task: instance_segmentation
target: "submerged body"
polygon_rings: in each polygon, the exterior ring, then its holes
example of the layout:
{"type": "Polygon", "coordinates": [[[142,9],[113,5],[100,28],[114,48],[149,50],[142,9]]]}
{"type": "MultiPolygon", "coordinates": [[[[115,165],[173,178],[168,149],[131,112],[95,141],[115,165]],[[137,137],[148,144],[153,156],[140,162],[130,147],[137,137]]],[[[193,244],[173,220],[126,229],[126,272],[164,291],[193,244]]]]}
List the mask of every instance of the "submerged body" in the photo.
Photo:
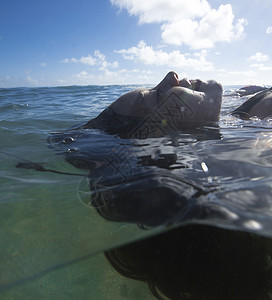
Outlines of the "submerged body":
{"type": "MultiPolygon", "coordinates": [[[[74,264],[75,270],[70,269],[65,263],[72,258],[77,259],[79,255],[94,254],[120,245],[165,231],[165,238],[159,236],[153,251],[151,247],[154,241],[143,245],[130,244],[131,258],[136,254],[139,260],[128,261],[129,266],[139,268],[140,258],[144,260],[142,265],[151,267],[142,271],[141,278],[157,290],[169,281],[169,289],[164,289],[165,293],[170,292],[179,297],[172,285],[186,287],[187,283],[196,286],[191,289],[192,293],[199,291],[196,300],[203,299],[204,290],[200,290],[199,285],[206,286],[208,280],[212,284],[210,291],[219,291],[213,280],[221,284],[226,299],[232,299],[229,286],[234,290],[238,286],[236,296],[241,299],[259,299],[252,289],[261,283],[266,288],[265,281],[256,268],[270,269],[255,259],[259,257],[253,249],[251,257],[247,255],[250,247],[238,238],[231,244],[224,234],[247,231],[272,237],[271,196],[272,177],[271,156],[271,121],[242,121],[231,116],[223,117],[220,128],[197,127],[194,133],[182,130],[173,141],[168,137],[141,140],[125,139],[95,129],[63,130],[55,144],[51,144],[62,156],[47,148],[44,142],[50,132],[60,128],[67,128],[85,116],[86,120],[93,118],[105,108],[105,99],[110,99],[127,91],[128,86],[89,86],[37,89],[12,89],[2,91],[1,109],[2,113],[1,129],[3,144],[1,150],[18,155],[10,160],[2,153],[1,184],[2,202],[2,238],[4,250],[1,261],[4,279],[23,279],[47,268],[64,263],[66,267],[61,274],[61,283],[56,285],[56,272],[47,275],[50,280],[45,282],[43,276],[32,285],[35,296],[40,282],[48,298],[52,297],[52,286],[56,295],[68,291],[74,297],[79,296],[78,283],[82,282],[81,291],[84,298],[102,299],[110,286],[117,292],[111,298],[118,298],[124,291],[121,279],[110,270],[110,278],[120,281],[120,286],[104,281],[97,280],[97,272],[103,272],[104,268],[89,267],[91,271],[78,272],[78,264],[74,264]],[[43,166],[68,172],[85,174],[85,177],[59,176],[44,173],[36,174],[30,170],[14,169],[17,162],[19,156],[37,162],[44,162],[43,166]],[[147,226],[162,225],[154,230],[140,231],[135,224],[124,224],[124,222],[133,222],[147,226]],[[204,235],[206,224],[227,229],[213,233],[204,235]],[[185,240],[180,231],[171,239],[168,235],[173,227],[184,228],[185,240]],[[186,219],[182,204],[192,204],[191,214],[186,219]],[[163,196],[159,187],[164,185],[175,191],[175,198],[165,190],[163,196]],[[200,224],[200,232],[195,231],[194,236],[187,223],[200,224]],[[95,211],[104,207],[103,215],[117,223],[105,221],[95,211]],[[96,295],[98,289],[89,289],[92,283],[99,286],[102,294],[96,295]],[[207,140],[207,133],[215,133],[219,138],[207,140]],[[225,272],[219,262],[220,254],[224,264],[230,272],[225,272]],[[188,281],[178,280],[178,271],[182,272],[188,281]],[[63,156],[74,162],[75,169],[63,160],[63,156]],[[117,173],[124,180],[116,188],[117,173]],[[244,298],[241,286],[242,280],[247,292],[244,298]],[[192,186],[206,188],[202,194],[192,186]],[[91,205],[101,197],[100,207],[91,205]],[[237,285],[225,279],[228,273],[237,285]],[[193,277],[198,275],[197,280],[190,280],[187,269],[193,277]],[[184,202],[173,201],[178,199],[178,195],[183,196],[184,202]],[[40,240],[39,249],[32,246],[40,240]],[[246,283],[243,273],[252,281],[246,283]],[[236,265],[231,253],[237,256],[236,265]],[[176,268],[170,277],[172,266],[176,268]],[[145,170],[150,169],[149,178],[145,170]],[[181,264],[177,264],[176,258],[180,259],[181,264]],[[207,248],[207,241],[213,242],[207,248]],[[163,259],[164,254],[171,260],[163,259]],[[242,252],[239,257],[238,246],[242,252]],[[162,265],[168,270],[158,268],[162,265]],[[155,274],[157,282],[151,277],[155,274]],[[169,178],[175,172],[175,178],[169,178]],[[179,245],[176,236],[181,239],[179,245]],[[185,243],[188,251],[182,247],[185,243]],[[145,250],[149,252],[148,260],[145,250]],[[224,257],[229,254],[230,260],[224,257]]],[[[6,280],[13,298],[21,294],[28,299],[31,285],[14,288],[14,280],[6,280]]],[[[223,97],[223,113],[234,110],[237,97],[223,97]]],[[[125,299],[135,298],[136,290],[131,294],[129,288],[125,299]]],[[[126,268],[124,273],[136,277],[137,273],[126,268]]],[[[251,245],[260,245],[255,239],[251,245]]],[[[188,285],[184,296],[188,298],[188,285]]],[[[85,259],[82,265],[88,268],[85,259]]],[[[138,295],[145,293],[141,288],[138,295]]],[[[150,300],[151,295],[143,295],[150,300]]],[[[264,261],[269,262],[269,255],[264,261]]],[[[122,262],[126,262],[122,255],[122,262]]]]}
{"type": "MultiPolygon", "coordinates": [[[[206,176],[211,174],[211,170],[204,161],[199,164],[199,156],[195,154],[191,147],[195,142],[222,139],[218,125],[222,99],[222,86],[215,81],[185,80],[179,80],[175,72],[169,72],[163,80],[155,87],[151,89],[139,89],[125,94],[119,98],[95,118],[81,126],[68,131],[53,135],[49,142],[63,151],[67,161],[78,168],[90,171],[89,178],[90,187],[93,191],[99,185],[111,191],[110,201],[104,203],[104,196],[99,194],[91,203],[103,217],[112,220],[118,220],[118,213],[124,208],[123,204],[129,199],[132,210],[126,213],[125,219],[128,223],[141,220],[143,225],[157,225],[171,219],[170,214],[179,214],[179,208],[190,219],[193,214],[198,214],[198,218],[202,220],[211,219],[219,213],[224,222],[232,222],[230,211],[219,205],[208,208],[202,208],[211,205],[203,202],[200,206],[196,205],[199,197],[215,192],[220,185],[203,185],[198,183],[207,180],[206,176]],[[87,129],[99,129],[106,134],[102,133],[96,143],[92,143],[92,138],[98,134],[87,129]],[[139,209],[136,217],[135,204],[139,209]],[[145,211],[141,210],[141,206],[145,206],[145,211]],[[186,142],[191,138],[194,142],[186,142]],[[166,206],[171,213],[167,213],[166,206]],[[100,137],[103,142],[99,143],[100,137]],[[200,164],[202,169],[198,170],[200,164]]],[[[270,93],[262,92],[261,99],[266,95],[270,99],[270,93]]],[[[253,101],[252,109],[257,107],[258,102],[253,101]]],[[[220,167],[214,173],[220,172],[220,167]]],[[[251,172],[252,168],[246,171],[251,172]]]]}
{"type": "MultiPolygon", "coordinates": [[[[98,214],[109,221],[135,223],[142,227],[151,227],[164,225],[173,229],[159,236],[105,252],[106,257],[115,269],[125,276],[147,282],[154,296],[161,300],[161,295],[165,295],[174,300],[185,299],[205,299],[214,300],[259,298],[271,290],[269,261],[270,257],[262,243],[249,232],[270,229],[270,218],[259,213],[260,200],[258,190],[253,191],[246,186],[231,186],[228,178],[223,185],[222,177],[240,179],[235,158],[228,160],[228,168],[233,169],[229,176],[220,174],[224,171],[226,153],[220,158],[223,149],[229,147],[228,142],[220,144],[214,148],[215,152],[209,152],[209,143],[204,144],[210,139],[212,144],[221,139],[220,129],[215,126],[219,120],[222,98],[222,86],[215,81],[179,80],[174,72],[169,72],[159,85],[152,89],[139,89],[123,95],[96,117],[80,127],[64,134],[55,135],[51,141],[62,149],[73,146],[65,151],[66,160],[77,168],[89,170],[88,181],[92,195],[89,205],[95,208],[98,214]],[[111,134],[105,136],[109,142],[92,144],[91,140],[93,132],[84,129],[98,129],[111,134]],[[214,167],[213,160],[218,156],[218,165],[214,167]],[[206,225],[227,229],[211,228],[206,225]],[[241,234],[235,230],[246,231],[241,234]]],[[[252,100],[240,110],[254,112],[261,116],[262,109],[257,106],[270,94],[261,94],[258,101],[252,100]]],[[[262,197],[262,207],[270,207],[270,188],[269,197],[262,197]]],[[[265,191],[266,186],[260,186],[261,192],[265,191]]],[[[255,164],[255,173],[250,169],[256,178],[257,168],[255,164]]],[[[238,170],[243,168],[242,162],[238,170]]]]}

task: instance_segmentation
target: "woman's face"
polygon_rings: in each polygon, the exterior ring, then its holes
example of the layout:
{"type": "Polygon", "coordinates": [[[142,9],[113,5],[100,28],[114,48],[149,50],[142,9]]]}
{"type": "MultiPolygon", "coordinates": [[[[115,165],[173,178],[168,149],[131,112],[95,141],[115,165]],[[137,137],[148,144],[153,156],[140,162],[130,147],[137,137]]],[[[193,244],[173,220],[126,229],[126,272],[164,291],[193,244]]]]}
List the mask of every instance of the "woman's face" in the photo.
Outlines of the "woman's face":
{"type": "Polygon", "coordinates": [[[152,89],[141,89],[130,92],[120,97],[117,101],[112,104],[112,108],[116,113],[127,116],[131,116],[144,117],[150,114],[154,115],[166,120],[175,118],[179,122],[193,123],[208,122],[215,122],[219,120],[222,98],[222,85],[212,80],[206,82],[199,80],[190,80],[184,79],[178,80],[176,73],[170,71],[166,76],[157,86],[152,89]]]}

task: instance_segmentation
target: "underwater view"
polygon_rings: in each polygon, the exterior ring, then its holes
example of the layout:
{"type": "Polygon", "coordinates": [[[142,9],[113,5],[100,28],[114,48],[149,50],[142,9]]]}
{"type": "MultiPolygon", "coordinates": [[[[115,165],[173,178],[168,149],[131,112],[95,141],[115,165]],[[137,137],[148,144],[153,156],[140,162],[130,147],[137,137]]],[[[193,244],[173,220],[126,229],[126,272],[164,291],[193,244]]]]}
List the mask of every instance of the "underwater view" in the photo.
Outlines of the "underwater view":
{"type": "Polygon", "coordinates": [[[0,300],[193,300],[272,300],[272,53],[272,0],[150,0],[56,1],[15,0],[1,2],[0,9],[0,277],[0,300]]]}
{"type": "Polygon", "coordinates": [[[125,135],[80,126],[98,115],[110,104],[125,93],[140,87],[136,85],[110,85],[106,86],[80,86],[0,89],[0,135],[1,141],[0,156],[1,160],[0,175],[0,235],[1,239],[0,262],[0,299],[161,299],[269,299],[271,293],[272,217],[272,118],[243,120],[229,114],[249,98],[233,93],[241,86],[224,86],[220,121],[214,126],[205,125],[176,131],[150,125],[150,119],[125,135]]]}

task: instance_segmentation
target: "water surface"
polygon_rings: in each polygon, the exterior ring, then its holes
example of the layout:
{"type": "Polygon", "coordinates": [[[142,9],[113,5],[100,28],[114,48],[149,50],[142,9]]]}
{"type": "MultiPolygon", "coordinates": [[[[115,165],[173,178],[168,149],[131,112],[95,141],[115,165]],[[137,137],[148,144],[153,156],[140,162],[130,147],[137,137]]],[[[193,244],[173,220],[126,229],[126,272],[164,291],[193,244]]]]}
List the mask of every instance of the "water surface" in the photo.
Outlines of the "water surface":
{"type": "MultiPolygon", "coordinates": [[[[93,86],[81,87],[73,87],[0,89],[0,133],[1,145],[0,154],[1,162],[0,175],[1,189],[0,210],[1,262],[0,291],[4,297],[12,299],[28,295],[28,299],[79,297],[93,299],[151,299],[148,289],[141,283],[132,283],[128,280],[117,276],[105,261],[101,253],[105,250],[166,230],[172,226],[179,226],[183,216],[161,225],[159,221],[147,231],[140,228],[133,222],[110,222],[101,217],[88,201],[91,193],[86,175],[94,181],[101,176],[101,169],[98,173],[76,168],[67,162],[61,152],[49,147],[47,140],[50,133],[64,130],[78,123],[84,122],[94,117],[122,94],[138,86],[93,86]],[[45,167],[63,172],[81,174],[84,176],[71,176],[16,168],[17,162],[29,161],[38,163],[45,167]]],[[[114,156],[125,174],[126,179],[131,175],[130,166],[122,159],[129,155],[132,161],[135,156],[151,156],[156,160],[156,155],[169,154],[176,154],[178,159],[172,173],[183,181],[209,192],[197,199],[198,205],[224,206],[223,217],[219,217],[219,226],[230,229],[254,232],[270,238],[272,234],[271,166],[272,162],[272,120],[257,120],[243,121],[227,114],[247,99],[227,95],[237,87],[226,85],[219,128],[205,128],[199,131],[182,133],[175,137],[165,137],[138,142],[135,148],[135,141],[123,141],[119,138],[93,131],[88,132],[87,138],[91,141],[86,147],[97,158],[115,147],[119,156],[114,156]]],[[[203,224],[210,224],[218,226],[218,215],[211,218],[204,217],[194,221],[203,224]]],[[[124,173],[115,172],[108,173],[107,182],[119,179],[124,173]]],[[[189,189],[188,195],[194,195],[194,191],[189,189]]],[[[142,173],[144,167],[136,170],[142,173]]]]}

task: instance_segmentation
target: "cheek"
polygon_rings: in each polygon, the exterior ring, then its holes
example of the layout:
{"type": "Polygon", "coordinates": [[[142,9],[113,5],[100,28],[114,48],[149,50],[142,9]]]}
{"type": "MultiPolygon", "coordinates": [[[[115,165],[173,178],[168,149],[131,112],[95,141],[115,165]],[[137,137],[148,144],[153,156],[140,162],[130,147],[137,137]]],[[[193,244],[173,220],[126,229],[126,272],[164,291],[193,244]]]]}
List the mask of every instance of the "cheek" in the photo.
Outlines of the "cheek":
{"type": "Polygon", "coordinates": [[[215,101],[214,103],[209,105],[203,110],[203,114],[206,121],[218,121],[219,119],[220,111],[220,107],[215,101]]]}
{"type": "Polygon", "coordinates": [[[219,119],[219,113],[218,113],[214,111],[208,110],[210,111],[206,111],[205,114],[205,120],[208,121],[218,121],[219,119]]]}
{"type": "Polygon", "coordinates": [[[209,102],[209,103],[213,104],[211,103],[217,103],[218,106],[218,103],[221,104],[222,98],[222,89],[219,89],[219,87],[215,87],[217,88],[214,88],[210,91],[206,93],[206,96],[209,102]]]}
{"type": "Polygon", "coordinates": [[[144,95],[144,102],[146,107],[153,110],[156,110],[159,105],[159,100],[157,94],[157,92],[156,91],[152,92],[154,91],[150,92],[149,93],[144,95]]]}

